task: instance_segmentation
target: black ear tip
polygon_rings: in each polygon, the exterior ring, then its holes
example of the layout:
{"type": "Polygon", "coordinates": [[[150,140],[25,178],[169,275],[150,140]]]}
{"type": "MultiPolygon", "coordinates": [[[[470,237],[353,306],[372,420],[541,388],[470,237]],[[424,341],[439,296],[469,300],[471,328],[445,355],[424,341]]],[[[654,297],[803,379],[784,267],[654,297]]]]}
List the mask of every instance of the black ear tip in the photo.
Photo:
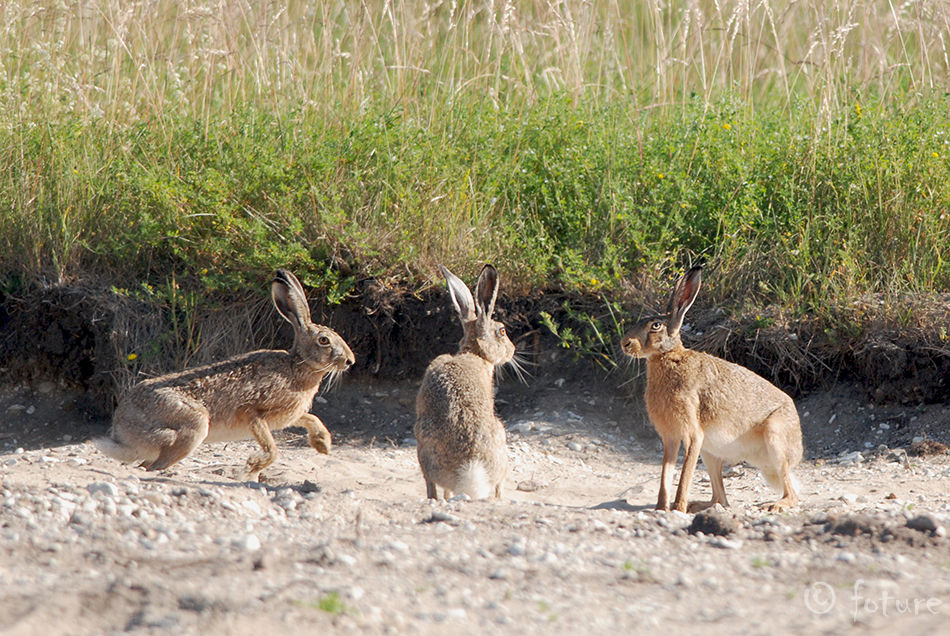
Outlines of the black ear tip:
{"type": "Polygon", "coordinates": [[[283,283],[288,283],[290,279],[289,274],[291,273],[285,269],[277,269],[275,272],[271,282],[274,283],[278,282],[283,283]]]}

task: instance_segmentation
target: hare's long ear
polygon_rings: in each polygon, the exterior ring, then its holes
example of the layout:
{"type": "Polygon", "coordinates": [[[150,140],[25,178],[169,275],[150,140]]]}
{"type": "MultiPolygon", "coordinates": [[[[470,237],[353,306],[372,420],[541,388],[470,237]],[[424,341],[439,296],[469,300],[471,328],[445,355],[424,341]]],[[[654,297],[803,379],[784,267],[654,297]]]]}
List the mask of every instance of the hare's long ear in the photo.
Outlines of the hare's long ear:
{"type": "Polygon", "coordinates": [[[488,318],[492,316],[499,288],[499,277],[496,269],[491,264],[486,264],[481,273],[478,280],[476,290],[476,295],[479,309],[481,310],[481,315],[488,318]]]}
{"type": "Polygon", "coordinates": [[[475,302],[471,292],[461,279],[456,276],[446,268],[440,265],[442,273],[446,280],[453,303],[463,323],[474,321],[476,317],[476,311],[475,302]]]}
{"type": "Polygon", "coordinates": [[[668,305],[667,333],[673,337],[677,334],[682,326],[686,313],[694,302],[700,290],[702,266],[695,266],[688,271],[677,283],[668,305]]]}
{"type": "Polygon", "coordinates": [[[310,322],[310,310],[302,286],[294,274],[287,270],[279,269],[275,273],[272,283],[272,298],[276,308],[283,317],[294,326],[295,330],[300,329],[310,322]]]}

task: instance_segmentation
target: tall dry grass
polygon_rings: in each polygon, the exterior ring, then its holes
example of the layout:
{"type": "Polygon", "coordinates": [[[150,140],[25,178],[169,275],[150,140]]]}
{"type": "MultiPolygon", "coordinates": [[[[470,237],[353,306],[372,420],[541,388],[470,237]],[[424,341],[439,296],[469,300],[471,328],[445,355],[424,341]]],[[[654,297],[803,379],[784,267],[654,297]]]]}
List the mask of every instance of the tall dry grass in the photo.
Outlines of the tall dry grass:
{"type": "Polygon", "coordinates": [[[5,126],[76,116],[126,125],[142,122],[160,126],[171,116],[186,114],[207,123],[252,103],[276,111],[300,107],[334,121],[377,104],[408,109],[416,117],[438,117],[454,104],[484,99],[512,112],[556,92],[601,104],[632,95],[637,107],[675,115],[677,105],[692,93],[713,104],[726,92],[738,91],[748,108],[794,108],[797,99],[808,99],[827,117],[854,102],[856,91],[873,91],[902,102],[946,89],[950,67],[946,47],[950,32],[950,4],[935,0],[897,4],[885,1],[611,0],[604,2],[561,1],[396,2],[388,0],[313,2],[207,2],[183,1],[121,2],[117,0],[26,2],[14,0],[0,4],[0,116],[5,126]]]}

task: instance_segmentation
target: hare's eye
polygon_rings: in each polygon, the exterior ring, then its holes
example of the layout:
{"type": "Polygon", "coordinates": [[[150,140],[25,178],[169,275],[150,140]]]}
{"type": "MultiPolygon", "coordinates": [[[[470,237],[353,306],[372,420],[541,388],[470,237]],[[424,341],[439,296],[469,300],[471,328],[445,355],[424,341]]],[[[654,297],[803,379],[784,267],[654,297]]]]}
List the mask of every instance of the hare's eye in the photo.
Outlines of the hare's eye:
{"type": "Polygon", "coordinates": [[[320,345],[325,346],[330,344],[330,339],[326,336],[324,335],[319,337],[318,342],[320,345]]]}
{"type": "Polygon", "coordinates": [[[658,321],[655,321],[651,326],[652,331],[657,331],[661,329],[662,327],[662,323],[658,321]]]}
{"type": "Polygon", "coordinates": [[[499,328],[498,332],[500,336],[506,336],[506,330],[504,327],[500,327],[502,328],[499,328]]]}

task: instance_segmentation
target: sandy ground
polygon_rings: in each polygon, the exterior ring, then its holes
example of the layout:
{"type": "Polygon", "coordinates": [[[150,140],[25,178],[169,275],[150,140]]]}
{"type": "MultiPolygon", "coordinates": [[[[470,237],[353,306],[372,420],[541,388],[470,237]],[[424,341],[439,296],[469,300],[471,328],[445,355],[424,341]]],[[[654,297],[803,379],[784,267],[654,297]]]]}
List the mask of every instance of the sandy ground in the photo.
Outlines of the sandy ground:
{"type": "MultiPolygon", "coordinates": [[[[148,473],[104,458],[84,439],[106,423],[84,421],[74,409],[75,399],[54,386],[8,387],[0,393],[0,632],[7,634],[313,634],[317,633],[506,634],[708,633],[727,629],[736,634],[944,634],[950,624],[949,456],[941,452],[919,457],[906,453],[914,440],[938,438],[950,428],[950,408],[873,407],[847,386],[799,400],[807,458],[796,471],[803,504],[789,514],[767,515],[756,506],[777,498],[754,469],[740,465],[729,470],[725,485],[733,507],[708,519],[654,511],[661,448],[637,401],[609,381],[553,376],[536,379],[528,387],[506,383],[499,388],[499,411],[508,426],[510,469],[503,500],[427,502],[411,434],[415,386],[349,383],[315,402],[314,411],[336,435],[331,455],[317,455],[295,428],[278,435],[282,456],[257,485],[233,481],[255,444],[249,442],[209,445],[163,474],[148,473]]],[[[709,479],[699,470],[691,498],[709,498],[709,479]]]]}

